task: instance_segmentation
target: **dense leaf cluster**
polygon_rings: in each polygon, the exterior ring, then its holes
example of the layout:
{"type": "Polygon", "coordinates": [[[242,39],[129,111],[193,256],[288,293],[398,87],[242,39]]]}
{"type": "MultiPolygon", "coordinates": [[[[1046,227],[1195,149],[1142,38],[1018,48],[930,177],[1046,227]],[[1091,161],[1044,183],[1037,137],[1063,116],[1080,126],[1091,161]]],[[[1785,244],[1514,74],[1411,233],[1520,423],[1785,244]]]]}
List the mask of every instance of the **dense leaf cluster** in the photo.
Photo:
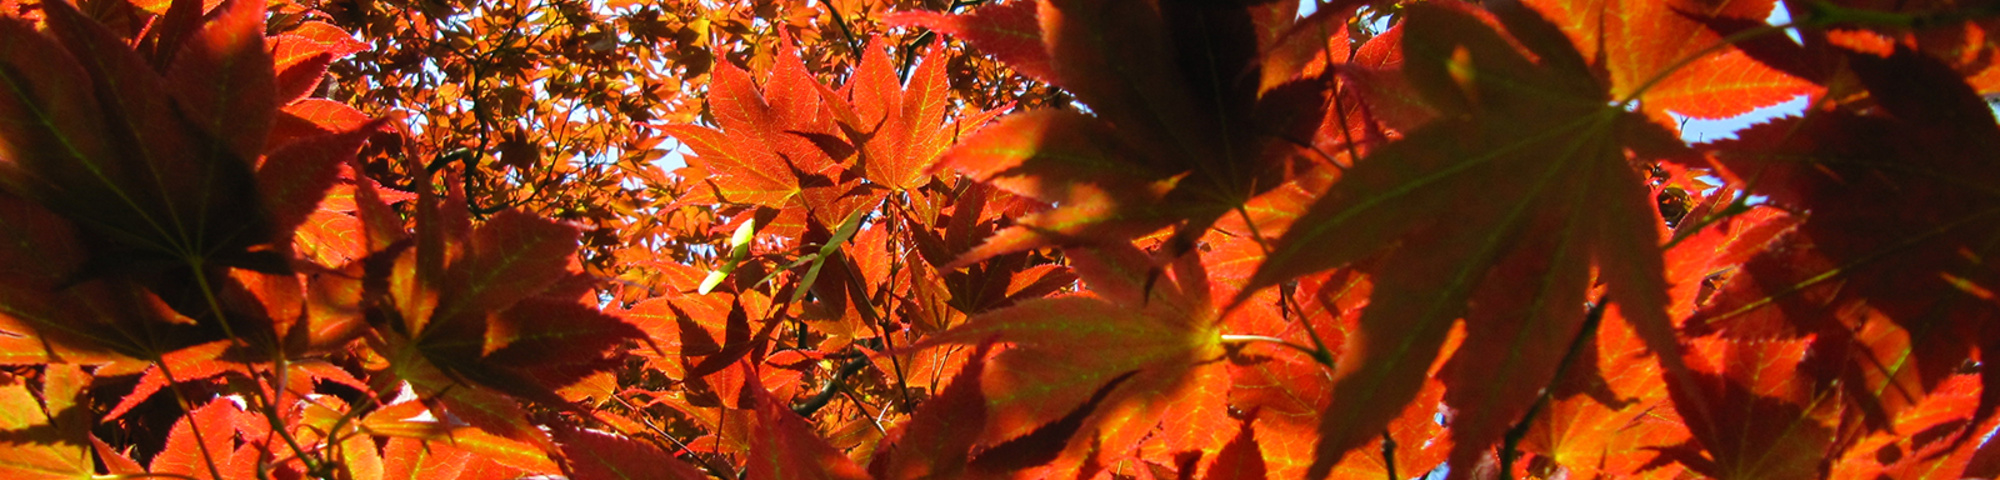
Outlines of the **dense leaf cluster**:
{"type": "Polygon", "coordinates": [[[0,473],[21,478],[616,478],[907,479],[928,478],[1988,478],[2000,473],[2000,375],[1983,356],[1999,348],[2000,127],[1983,99],[2000,93],[2000,6],[1976,2],[1619,0],[1321,1],[1304,17],[1291,0],[493,1],[48,0],[0,3],[0,473]],[[1701,144],[1682,140],[1677,118],[1725,118],[1801,96],[1807,109],[1701,144]]]}

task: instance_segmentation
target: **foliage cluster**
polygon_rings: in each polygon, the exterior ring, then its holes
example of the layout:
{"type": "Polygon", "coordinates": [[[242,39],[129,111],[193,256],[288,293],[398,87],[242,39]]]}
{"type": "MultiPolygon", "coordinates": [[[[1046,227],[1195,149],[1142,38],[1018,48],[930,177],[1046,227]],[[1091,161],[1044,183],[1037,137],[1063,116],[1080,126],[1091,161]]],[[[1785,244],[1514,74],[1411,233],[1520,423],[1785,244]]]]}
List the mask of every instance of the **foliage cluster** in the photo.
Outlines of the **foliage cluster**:
{"type": "Polygon", "coordinates": [[[486,1],[44,0],[0,3],[0,468],[17,478],[763,478],[1415,478],[1448,470],[1452,478],[1990,478],[2000,473],[2000,375],[1983,356],[2000,345],[2000,162],[2000,126],[1982,99],[2000,93],[2000,3],[1944,0],[1653,0],[1323,1],[1302,18],[1291,0],[486,1]],[[1681,141],[1675,118],[1727,118],[1798,96],[1807,109],[1703,144],[1681,141]]]}

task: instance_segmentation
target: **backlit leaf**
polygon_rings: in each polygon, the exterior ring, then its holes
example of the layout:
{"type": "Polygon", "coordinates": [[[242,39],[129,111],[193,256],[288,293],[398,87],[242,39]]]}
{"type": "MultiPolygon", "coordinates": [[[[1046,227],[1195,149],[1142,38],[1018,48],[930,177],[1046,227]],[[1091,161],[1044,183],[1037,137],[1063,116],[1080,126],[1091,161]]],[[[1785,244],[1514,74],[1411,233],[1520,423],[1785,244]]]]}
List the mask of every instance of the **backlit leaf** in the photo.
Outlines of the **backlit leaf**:
{"type": "Polygon", "coordinates": [[[52,367],[49,384],[43,387],[47,403],[38,400],[20,378],[11,379],[11,383],[0,386],[0,447],[0,468],[13,476],[29,479],[90,479],[94,471],[90,448],[84,443],[87,436],[87,411],[77,409],[88,407],[75,403],[81,386],[75,377],[89,378],[72,367],[52,367]],[[55,379],[59,378],[67,384],[59,384],[55,379]]]}
{"type": "Polygon", "coordinates": [[[669,458],[657,449],[636,440],[593,431],[558,431],[556,441],[561,444],[574,472],[571,477],[581,480],[642,479],[685,480],[700,480],[709,478],[687,464],[669,458]]]}
{"type": "Polygon", "coordinates": [[[822,440],[804,420],[776,400],[757,382],[746,382],[743,388],[743,394],[748,402],[754,404],[756,428],[752,438],[750,455],[754,460],[748,467],[756,478],[783,479],[828,479],[859,480],[868,478],[867,472],[822,440]]]}
{"type": "MultiPolygon", "coordinates": [[[[1856,113],[1846,109],[1778,120],[1746,130],[1736,139],[1702,146],[1725,174],[1746,183],[1752,192],[1771,196],[1771,204],[1804,211],[1805,221],[1778,246],[1751,258],[1689,322],[1734,338],[1796,337],[1809,334],[1861,341],[1845,368],[1863,375],[1847,379],[1861,388],[1863,402],[1876,404],[1890,416],[1957,372],[1964,354],[1978,347],[1971,332],[2000,318],[1990,293],[2000,282],[1989,261],[1996,224],[1995,195],[1986,185],[2000,174],[1987,159],[2000,135],[1985,106],[1957,74],[1932,58],[1900,47],[1886,58],[1849,52],[1849,63],[1880,109],[1856,113]],[[1908,342],[1905,348],[1883,342],[1908,342]]],[[[1981,421],[2000,403],[2000,397],[1987,396],[1979,403],[1981,421]]],[[[1990,386],[2000,375],[1981,374],[1990,386]]]]}
{"type": "MultiPolygon", "coordinates": [[[[1656,212],[1628,158],[1629,150],[1658,155],[1677,142],[1639,115],[1606,104],[1608,96],[1567,44],[1535,44],[1533,61],[1491,26],[1499,21],[1462,7],[1414,6],[1404,29],[1404,72],[1431,105],[1450,114],[1376,150],[1350,170],[1285,233],[1246,293],[1309,272],[1352,263],[1398,243],[1383,258],[1359,334],[1348,338],[1330,406],[1322,420],[1320,454],[1309,477],[1324,477],[1342,454],[1364,444],[1413,398],[1455,319],[1465,317],[1469,347],[1462,365],[1509,370],[1522,377],[1494,378],[1489,371],[1447,377],[1450,401],[1464,413],[1455,425],[1455,462],[1471,462],[1534,402],[1537,389],[1551,379],[1563,346],[1578,330],[1593,263],[1651,350],[1676,352],[1665,308],[1667,301],[1656,212]]],[[[1553,28],[1526,11],[1511,11],[1507,26],[1547,39],[1553,28]]]]}
{"type": "Polygon", "coordinates": [[[1642,1],[1605,0],[1582,2],[1531,0],[1526,3],[1563,29],[1583,57],[1609,71],[1610,94],[1618,98],[1638,97],[1644,110],[1655,113],[1665,110],[1696,118],[1727,118],[1802,95],[1819,94],[1818,87],[1758,62],[1735,48],[1719,48],[1724,38],[1698,20],[1725,18],[1762,22],[1771,12],[1775,2],[1690,0],[1642,1]]]}

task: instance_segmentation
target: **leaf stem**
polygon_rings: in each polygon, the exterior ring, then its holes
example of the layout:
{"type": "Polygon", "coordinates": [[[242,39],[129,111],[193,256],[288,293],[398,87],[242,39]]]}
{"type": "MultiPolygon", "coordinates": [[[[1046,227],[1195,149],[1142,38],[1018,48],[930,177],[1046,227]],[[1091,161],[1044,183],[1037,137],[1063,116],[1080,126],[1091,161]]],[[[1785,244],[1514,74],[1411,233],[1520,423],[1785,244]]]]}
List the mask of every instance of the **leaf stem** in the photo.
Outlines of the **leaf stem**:
{"type": "MultiPolygon", "coordinates": [[[[331,478],[320,468],[324,467],[304,449],[284,426],[282,418],[262,388],[253,388],[252,394],[259,404],[258,413],[266,419],[275,434],[282,439],[302,463],[309,474],[326,478],[331,478]]],[[[206,274],[203,257],[195,256],[188,259],[200,290],[209,307],[225,333],[232,341],[243,342],[235,333],[206,274]]],[[[267,352],[273,359],[274,365],[272,390],[278,398],[283,398],[283,390],[286,386],[285,376],[288,364],[281,344],[267,352]]],[[[168,373],[167,363],[163,358],[158,364],[163,373],[168,373]]],[[[168,374],[169,382],[173,381],[172,376],[168,374]]]]}
{"type": "Polygon", "coordinates": [[[1330,370],[1335,368],[1334,360],[1324,341],[1309,320],[1305,318],[1302,309],[1298,307],[1296,296],[1295,285],[1279,285],[1281,306],[1290,314],[1296,313],[1300,323],[1304,328],[1308,338],[1312,341],[1314,349],[1314,359],[1330,370]]]}
{"type": "Polygon", "coordinates": [[[1260,253],[1267,257],[1269,256],[1272,250],[1266,239],[1261,233],[1254,220],[1242,201],[1235,204],[1235,210],[1243,220],[1248,234],[1260,249],[1260,253]]]}
{"type": "MultiPolygon", "coordinates": [[[[241,340],[233,330],[226,316],[213,287],[205,274],[205,258],[198,255],[191,255],[186,260],[190,267],[205,301],[226,335],[232,340],[241,340]]],[[[162,366],[164,370],[164,360],[162,366]]]]}
{"type": "MultiPolygon", "coordinates": [[[[1345,82],[1340,82],[1340,76],[1334,69],[1336,65],[1331,56],[1330,46],[1322,45],[1320,52],[1325,65],[1328,90],[1334,109],[1333,115],[1339,124],[1342,138],[1342,145],[1349,155],[1348,160],[1351,164],[1360,158],[1346,115],[1341,89],[1345,82]]],[[[1333,33],[1327,30],[1324,24],[1320,24],[1321,34],[1328,40],[1333,40],[1333,33]]],[[[1347,168],[1329,158],[1331,164],[1344,172],[1347,168]]],[[[1350,57],[1352,52],[1350,47],[1350,57]]],[[[1314,150],[1318,150],[1315,145],[1314,150]]]]}
{"type": "Polygon", "coordinates": [[[166,378],[168,389],[183,411],[182,417],[187,421],[191,432],[195,439],[199,451],[202,455],[204,463],[212,478],[219,479],[224,478],[220,473],[214,462],[214,456],[210,451],[191,404],[181,390],[180,383],[172,372],[165,359],[161,358],[155,363],[166,378]]]}
{"type": "Polygon", "coordinates": [[[1246,345],[1256,343],[1267,343],[1291,349],[1302,353],[1315,360],[1316,362],[1331,368],[1330,361],[1325,361],[1321,351],[1313,348],[1293,343],[1281,338],[1259,335],[1222,334],[1219,341],[1225,345],[1246,345]]]}
{"type": "MultiPolygon", "coordinates": [[[[331,465],[319,463],[297,440],[285,426],[283,418],[278,412],[270,397],[265,395],[261,388],[256,393],[260,412],[272,430],[272,434],[277,435],[289,447],[304,466],[309,475],[323,478],[332,479],[331,465]]],[[[283,400],[288,383],[286,377],[289,363],[280,353],[274,361],[272,392],[278,399],[283,400]]]]}

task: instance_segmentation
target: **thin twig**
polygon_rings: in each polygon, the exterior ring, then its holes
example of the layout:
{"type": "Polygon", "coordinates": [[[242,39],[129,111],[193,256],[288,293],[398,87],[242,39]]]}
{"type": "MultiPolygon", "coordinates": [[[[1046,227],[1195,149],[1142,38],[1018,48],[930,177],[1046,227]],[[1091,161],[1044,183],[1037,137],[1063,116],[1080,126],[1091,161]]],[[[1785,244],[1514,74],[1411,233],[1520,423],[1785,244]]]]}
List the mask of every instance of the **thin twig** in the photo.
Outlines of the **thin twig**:
{"type": "Polygon", "coordinates": [[[1554,376],[1544,388],[1538,398],[1523,415],[1505,434],[1500,455],[1500,476],[1511,475],[1519,443],[1532,426],[1532,421],[1549,402],[1558,383],[1562,381],[1579,356],[1583,349],[1591,345],[1589,341],[1594,338],[1603,318],[1608,299],[1608,295],[1600,295],[1588,312],[1577,334],[1573,339],[1558,364],[1554,376]]]}
{"type": "MultiPolygon", "coordinates": [[[[926,30],[906,44],[902,50],[903,58],[898,71],[898,79],[907,83],[914,67],[917,56],[917,51],[936,40],[937,35],[935,31],[926,30]]],[[[954,0],[945,8],[944,13],[951,14],[964,7],[984,3],[985,0],[954,0]]]]}
{"type": "Polygon", "coordinates": [[[839,385],[844,382],[846,378],[857,372],[869,363],[867,356],[860,356],[850,360],[836,370],[834,376],[827,381],[814,396],[802,403],[792,407],[793,412],[803,417],[809,417],[828,404],[833,396],[837,393],[839,385]]]}
{"type": "MultiPolygon", "coordinates": [[[[879,416],[868,412],[869,405],[856,396],[852,389],[843,383],[833,383],[843,395],[856,405],[856,407],[863,415],[871,420],[871,424],[880,433],[886,437],[887,433],[885,428],[881,424],[879,420],[879,416]]],[[[878,409],[878,412],[886,412],[887,409],[878,409]]]]}
{"type": "Polygon", "coordinates": [[[610,398],[617,401],[633,412],[642,415],[635,415],[646,427],[656,434],[672,443],[682,451],[687,452],[700,463],[702,467],[719,476],[728,471],[717,468],[707,457],[699,455],[684,442],[665,431],[654,423],[650,417],[644,414],[643,410],[635,406],[627,400],[617,395],[611,395],[610,398]]]}
{"type": "Polygon", "coordinates": [[[1397,447],[1396,443],[1392,437],[1389,430],[1385,429],[1381,434],[1382,440],[1381,453],[1385,469],[1387,480],[1402,480],[1397,474],[1394,452],[1397,447]]]}
{"type": "Polygon", "coordinates": [[[850,48],[850,50],[857,62],[864,57],[863,47],[853,34],[844,17],[834,4],[834,0],[825,0],[821,2],[827,9],[834,19],[835,24],[845,40],[845,44],[850,48]]]}
{"type": "MultiPolygon", "coordinates": [[[[902,399],[902,410],[908,412],[915,404],[909,396],[905,374],[895,354],[896,347],[889,333],[884,328],[885,319],[875,311],[875,307],[866,294],[850,295],[850,301],[854,302],[857,310],[877,336],[882,339],[884,348],[894,371],[897,383],[896,387],[902,399]]],[[[842,261],[851,292],[865,292],[866,288],[865,282],[860,276],[858,264],[837,249],[830,261],[842,261]]]]}

